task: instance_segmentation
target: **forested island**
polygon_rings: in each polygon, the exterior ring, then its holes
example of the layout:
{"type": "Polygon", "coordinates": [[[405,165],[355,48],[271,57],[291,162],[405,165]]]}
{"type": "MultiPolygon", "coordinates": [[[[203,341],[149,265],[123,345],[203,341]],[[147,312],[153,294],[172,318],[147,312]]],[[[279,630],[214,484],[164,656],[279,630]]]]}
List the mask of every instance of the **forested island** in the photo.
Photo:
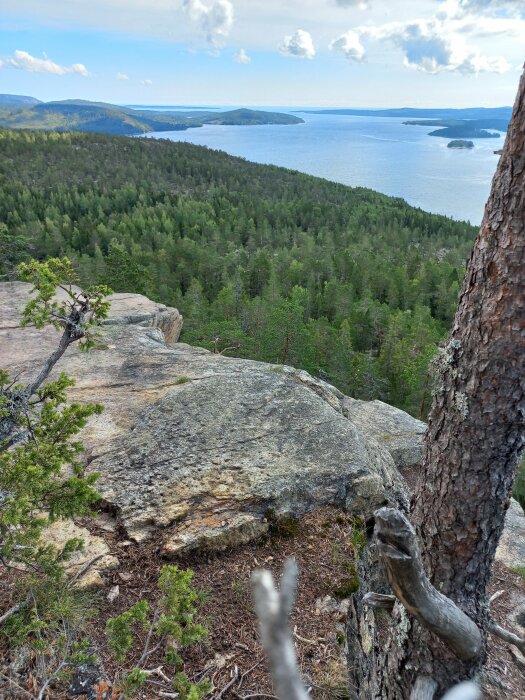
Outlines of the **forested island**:
{"type": "Polygon", "coordinates": [[[238,109],[221,112],[214,111],[190,110],[184,112],[143,110],[103,103],[80,100],[69,100],[44,103],[30,97],[7,95],[0,95],[0,127],[40,130],[96,132],[119,135],[136,135],[152,132],[183,130],[202,127],[207,124],[249,126],[270,124],[275,125],[291,125],[305,123],[301,118],[289,114],[248,109],[238,109]]]}
{"type": "Polygon", "coordinates": [[[447,147],[451,149],[470,149],[474,148],[474,144],[472,141],[464,140],[453,140],[448,143],[447,147]]]}
{"type": "Polygon", "coordinates": [[[436,119],[412,120],[404,122],[405,125],[422,126],[430,127],[435,126],[441,127],[433,131],[429,132],[429,136],[435,136],[447,138],[500,138],[500,133],[493,131],[489,131],[489,129],[497,130],[500,132],[506,132],[508,125],[508,119],[494,118],[485,118],[483,119],[436,119]]]}
{"type": "Polygon", "coordinates": [[[25,247],[26,254],[41,258],[66,255],[72,259],[84,283],[108,283],[115,291],[138,292],[180,309],[185,318],[182,340],[230,354],[303,368],[358,398],[381,398],[418,415],[426,415],[431,395],[428,365],[451,324],[468,254],[476,233],[475,227],[413,208],[404,202],[363,188],[353,188],[272,166],[259,165],[200,147],[162,140],[46,132],[2,131],[0,138],[0,221],[4,223],[1,246],[6,251],[13,238],[25,247]]]}

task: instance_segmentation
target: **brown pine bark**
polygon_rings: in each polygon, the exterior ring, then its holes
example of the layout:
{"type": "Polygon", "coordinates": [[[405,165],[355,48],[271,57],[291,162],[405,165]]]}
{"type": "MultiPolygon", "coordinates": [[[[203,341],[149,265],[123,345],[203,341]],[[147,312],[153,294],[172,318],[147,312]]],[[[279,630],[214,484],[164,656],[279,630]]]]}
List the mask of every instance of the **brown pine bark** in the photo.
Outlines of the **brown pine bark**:
{"type": "Polygon", "coordinates": [[[511,121],[480,231],[468,265],[450,340],[437,361],[437,379],[419,482],[412,500],[411,518],[419,536],[424,564],[431,583],[474,621],[482,633],[483,649],[477,658],[463,661],[445,643],[413,618],[399,603],[395,606],[390,633],[381,642],[367,643],[365,631],[376,633],[372,614],[357,603],[353,618],[360,623],[349,636],[351,654],[360,659],[362,669],[352,678],[357,687],[355,697],[408,700],[418,678],[425,676],[436,681],[436,697],[459,680],[473,677],[483,663],[488,622],[487,587],[525,437],[525,72],[521,79],[511,121]]]}

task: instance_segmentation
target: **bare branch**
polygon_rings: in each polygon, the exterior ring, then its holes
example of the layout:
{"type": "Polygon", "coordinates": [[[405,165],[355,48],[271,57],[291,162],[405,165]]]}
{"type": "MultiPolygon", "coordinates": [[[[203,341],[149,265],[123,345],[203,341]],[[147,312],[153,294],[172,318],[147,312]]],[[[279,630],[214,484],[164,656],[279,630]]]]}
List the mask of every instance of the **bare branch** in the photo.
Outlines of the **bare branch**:
{"type": "Polygon", "coordinates": [[[5,613],[3,613],[0,617],[0,624],[2,623],[14,614],[20,610],[21,606],[21,604],[20,603],[8,609],[5,613]]]}
{"type": "Polygon", "coordinates": [[[294,604],[297,578],[297,565],[294,559],[290,559],[286,562],[281,584],[281,593],[277,590],[271,573],[266,570],[255,571],[252,575],[256,612],[259,620],[262,644],[270,660],[270,668],[276,692],[281,700],[308,700],[309,696],[303,685],[297,665],[295,649],[288,625],[288,617],[294,604]]]}
{"type": "Polygon", "coordinates": [[[520,638],[519,636],[505,629],[496,623],[491,621],[488,626],[488,631],[508,643],[513,645],[525,654],[525,639],[520,638]]]}
{"type": "Polygon", "coordinates": [[[425,573],[415,530],[405,515],[395,509],[383,508],[375,512],[375,532],[378,542],[378,549],[390,585],[395,595],[409,612],[425,627],[442,639],[455,653],[459,658],[466,660],[476,659],[482,651],[482,638],[479,628],[455,603],[434,588],[425,573]]]}

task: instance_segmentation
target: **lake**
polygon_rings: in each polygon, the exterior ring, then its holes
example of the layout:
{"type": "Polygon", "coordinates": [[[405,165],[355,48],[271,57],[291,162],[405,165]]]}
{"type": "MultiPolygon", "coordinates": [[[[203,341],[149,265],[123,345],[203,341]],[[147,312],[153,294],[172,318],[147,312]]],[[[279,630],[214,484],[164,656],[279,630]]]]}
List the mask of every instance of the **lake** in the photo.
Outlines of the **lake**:
{"type": "Polygon", "coordinates": [[[295,112],[305,120],[305,124],[286,126],[271,125],[259,126],[228,126],[210,125],[185,131],[155,133],[148,136],[192,143],[223,151],[252,161],[282,166],[349,185],[367,187],[392,196],[401,197],[411,204],[425,210],[476,224],[480,224],[498,158],[492,151],[502,148],[504,139],[473,139],[476,148],[469,150],[447,149],[449,139],[428,136],[429,127],[402,125],[402,118],[312,114],[295,112]]]}

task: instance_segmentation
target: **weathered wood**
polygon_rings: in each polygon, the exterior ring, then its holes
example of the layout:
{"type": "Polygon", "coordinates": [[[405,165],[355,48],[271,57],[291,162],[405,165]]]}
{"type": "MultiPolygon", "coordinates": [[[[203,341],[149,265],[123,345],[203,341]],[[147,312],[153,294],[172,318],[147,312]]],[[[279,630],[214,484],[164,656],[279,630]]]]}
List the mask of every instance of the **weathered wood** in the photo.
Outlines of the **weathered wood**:
{"type": "Polygon", "coordinates": [[[388,581],[395,595],[409,612],[425,627],[442,639],[460,659],[476,659],[482,650],[482,636],[477,626],[458,606],[432,586],[425,572],[416,533],[408,518],[398,510],[390,508],[383,508],[375,512],[375,530],[380,558],[385,569],[388,581]]]}
{"type": "Polygon", "coordinates": [[[523,653],[525,654],[525,639],[520,638],[519,636],[505,629],[499,625],[491,621],[488,626],[488,631],[494,635],[505,641],[510,644],[513,645],[523,653]]]}
{"type": "Polygon", "coordinates": [[[372,592],[369,592],[364,595],[362,599],[363,604],[367,606],[375,609],[379,609],[392,610],[394,606],[396,601],[396,597],[391,595],[372,592]]]}
{"type": "Polygon", "coordinates": [[[262,644],[269,658],[272,677],[276,694],[283,700],[309,700],[309,696],[303,685],[297,664],[295,649],[288,623],[289,616],[294,606],[297,580],[297,565],[294,559],[288,559],[286,563],[282,578],[280,592],[275,586],[273,578],[270,572],[266,570],[258,570],[251,575],[254,589],[255,607],[259,621],[262,644]]]}

